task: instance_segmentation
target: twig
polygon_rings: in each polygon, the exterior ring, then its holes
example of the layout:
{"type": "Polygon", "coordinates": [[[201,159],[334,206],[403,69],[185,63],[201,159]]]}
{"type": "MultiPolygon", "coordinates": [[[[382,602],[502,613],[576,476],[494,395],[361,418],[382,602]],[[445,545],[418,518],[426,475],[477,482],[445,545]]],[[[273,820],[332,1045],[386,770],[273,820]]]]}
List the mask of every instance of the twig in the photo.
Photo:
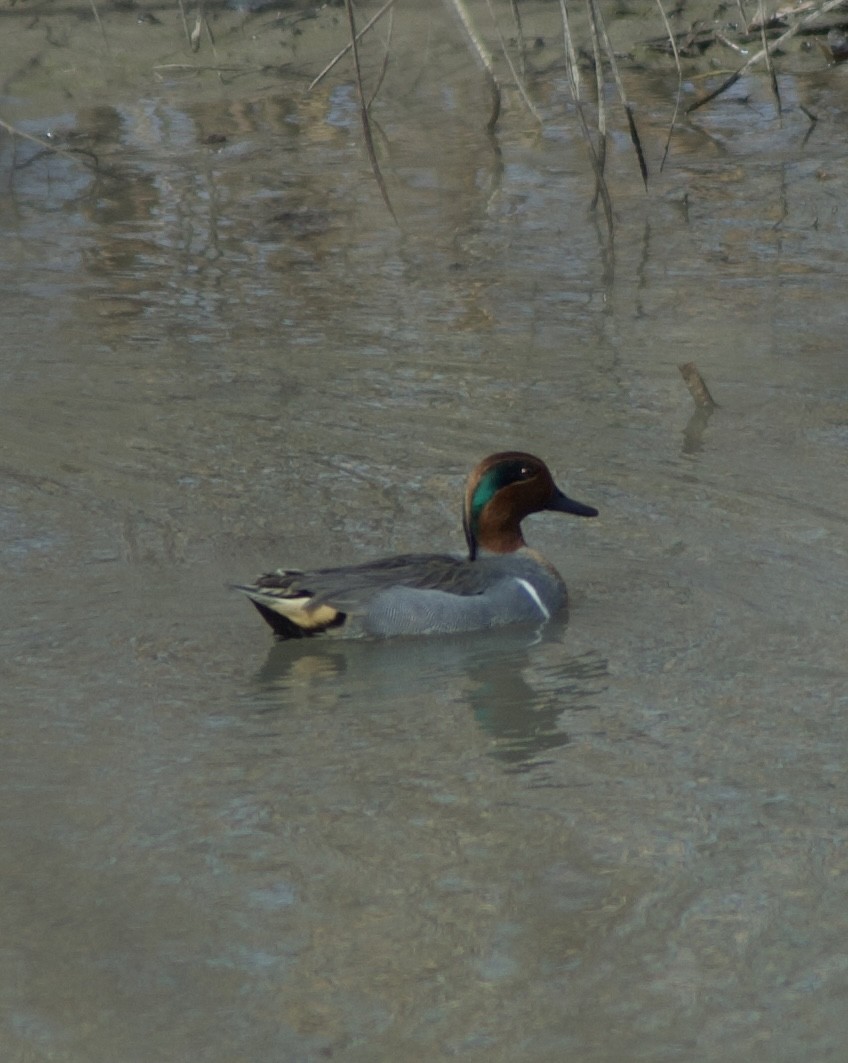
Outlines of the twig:
{"type": "Polygon", "coordinates": [[[740,55],[745,55],[749,54],[749,50],[745,48],[733,41],[724,34],[719,32],[715,32],[714,37],[717,42],[740,55]]]}

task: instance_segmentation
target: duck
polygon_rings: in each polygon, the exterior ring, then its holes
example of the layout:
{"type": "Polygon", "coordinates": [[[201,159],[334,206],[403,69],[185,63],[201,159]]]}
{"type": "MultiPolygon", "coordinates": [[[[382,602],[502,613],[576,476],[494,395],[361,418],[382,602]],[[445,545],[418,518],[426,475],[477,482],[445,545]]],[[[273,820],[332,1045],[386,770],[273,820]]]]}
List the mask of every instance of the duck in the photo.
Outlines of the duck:
{"type": "Polygon", "coordinates": [[[549,511],[594,518],[599,510],[570,498],[557,486],[547,465],[539,458],[523,451],[504,451],[489,455],[477,464],[468,477],[463,499],[463,525],[467,547],[467,556],[433,553],[401,554],[353,565],[312,570],[281,569],[261,576],[253,583],[232,585],[247,596],[280,641],[341,632],[383,638],[405,635],[451,634],[515,623],[544,623],[567,605],[567,588],[557,569],[541,554],[527,546],[520,526],[528,515],[549,511]]]}

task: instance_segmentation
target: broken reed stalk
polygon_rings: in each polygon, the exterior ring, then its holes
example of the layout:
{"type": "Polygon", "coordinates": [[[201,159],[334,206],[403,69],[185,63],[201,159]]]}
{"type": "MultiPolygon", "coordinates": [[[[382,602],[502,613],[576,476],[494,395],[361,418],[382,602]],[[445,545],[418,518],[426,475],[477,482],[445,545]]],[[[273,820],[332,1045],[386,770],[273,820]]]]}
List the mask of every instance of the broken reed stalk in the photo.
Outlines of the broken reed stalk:
{"type": "Polygon", "coordinates": [[[695,403],[699,408],[712,410],[718,407],[694,362],[687,362],[677,366],[690,392],[695,403]]]}

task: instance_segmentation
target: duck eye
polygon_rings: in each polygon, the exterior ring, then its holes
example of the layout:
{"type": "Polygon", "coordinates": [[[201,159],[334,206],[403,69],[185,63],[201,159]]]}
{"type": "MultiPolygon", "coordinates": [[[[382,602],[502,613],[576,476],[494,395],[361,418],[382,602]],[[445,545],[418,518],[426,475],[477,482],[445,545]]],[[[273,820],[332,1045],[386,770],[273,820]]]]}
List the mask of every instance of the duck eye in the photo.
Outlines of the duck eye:
{"type": "Polygon", "coordinates": [[[525,465],[520,468],[520,476],[523,478],[530,478],[533,474],[534,470],[529,466],[525,465]]]}

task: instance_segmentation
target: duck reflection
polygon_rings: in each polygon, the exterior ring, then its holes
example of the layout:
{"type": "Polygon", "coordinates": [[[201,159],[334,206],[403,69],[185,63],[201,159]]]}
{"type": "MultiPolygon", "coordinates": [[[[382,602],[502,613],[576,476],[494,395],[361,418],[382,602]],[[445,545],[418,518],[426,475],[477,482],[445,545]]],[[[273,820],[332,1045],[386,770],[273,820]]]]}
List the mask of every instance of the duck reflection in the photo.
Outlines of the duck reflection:
{"type": "Polygon", "coordinates": [[[305,705],[338,711],[396,712],[399,707],[424,714],[442,712],[464,705],[483,732],[493,740],[490,754],[514,771],[528,771],[544,763],[542,755],[569,743],[568,719],[592,706],[607,673],[606,661],[594,653],[571,658],[564,643],[565,621],[557,621],[540,630],[512,628],[450,636],[364,640],[309,641],[274,645],[256,679],[263,689],[261,713],[277,713],[305,705]]]}

